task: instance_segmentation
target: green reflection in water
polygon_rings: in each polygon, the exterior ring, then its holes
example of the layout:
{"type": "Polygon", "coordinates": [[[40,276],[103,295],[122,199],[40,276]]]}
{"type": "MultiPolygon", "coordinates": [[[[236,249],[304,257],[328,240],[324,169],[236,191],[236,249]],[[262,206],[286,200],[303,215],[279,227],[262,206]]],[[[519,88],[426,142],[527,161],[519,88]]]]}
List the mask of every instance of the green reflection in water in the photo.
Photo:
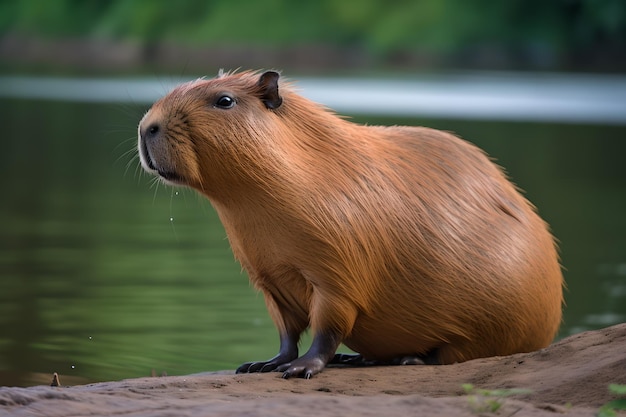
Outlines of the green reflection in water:
{"type": "MultiPolygon", "coordinates": [[[[234,368],[243,361],[271,357],[278,348],[277,336],[260,295],[253,290],[229,250],[225,233],[209,203],[191,191],[158,185],[138,170],[134,150],[137,123],[146,108],[14,100],[0,101],[0,119],[3,132],[0,159],[1,190],[0,269],[0,385],[30,384],[32,373],[50,374],[54,372],[91,381],[150,375],[150,370],[178,374],[234,368]]],[[[503,165],[548,222],[561,242],[562,260],[569,289],[561,336],[626,320],[626,164],[622,163],[626,148],[626,128],[594,126],[357,118],[360,122],[391,124],[420,124],[453,131],[484,148],[503,165]]]]}

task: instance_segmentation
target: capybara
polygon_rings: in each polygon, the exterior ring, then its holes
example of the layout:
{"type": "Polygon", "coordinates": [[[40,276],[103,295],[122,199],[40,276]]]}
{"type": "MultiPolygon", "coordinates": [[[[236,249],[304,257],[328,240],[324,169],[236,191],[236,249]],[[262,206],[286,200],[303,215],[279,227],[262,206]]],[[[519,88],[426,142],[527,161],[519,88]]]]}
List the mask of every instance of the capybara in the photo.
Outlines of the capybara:
{"type": "Polygon", "coordinates": [[[220,73],[215,79],[198,79],[179,86],[154,104],[140,122],[138,147],[142,167],[169,183],[191,187],[207,197],[219,215],[234,253],[263,297],[280,336],[280,352],[269,360],[242,364],[236,372],[280,371],[285,378],[295,376],[312,377],[332,361],[342,360],[343,355],[334,355],[341,342],[357,353],[364,362],[449,364],[476,358],[532,351],[549,345],[561,322],[563,280],[554,238],[534,208],[481,149],[449,133],[424,127],[370,126],[353,123],[300,95],[274,71],[260,72],[220,73]],[[299,358],[298,345],[302,333],[309,328],[314,336],[309,350],[299,358]]]}

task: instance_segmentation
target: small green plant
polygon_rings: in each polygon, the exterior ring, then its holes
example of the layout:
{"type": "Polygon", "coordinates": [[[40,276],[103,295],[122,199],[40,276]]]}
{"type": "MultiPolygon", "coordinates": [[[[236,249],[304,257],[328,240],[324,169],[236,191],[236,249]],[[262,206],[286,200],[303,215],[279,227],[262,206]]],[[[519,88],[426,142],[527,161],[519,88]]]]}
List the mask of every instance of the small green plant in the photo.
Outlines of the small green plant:
{"type": "MultiPolygon", "coordinates": [[[[613,417],[617,416],[616,411],[621,410],[626,410],[626,398],[621,398],[608,402],[601,407],[600,408],[597,415],[599,417],[613,417]]],[[[626,396],[626,385],[614,384],[609,384],[609,391],[614,394],[618,396],[626,396]]]]}
{"type": "Polygon", "coordinates": [[[487,412],[492,413],[497,413],[504,403],[505,398],[514,395],[530,394],[532,390],[515,388],[511,389],[496,389],[492,390],[475,388],[473,384],[467,384],[463,384],[462,387],[467,395],[469,404],[473,411],[477,413],[483,413],[487,412]]]}

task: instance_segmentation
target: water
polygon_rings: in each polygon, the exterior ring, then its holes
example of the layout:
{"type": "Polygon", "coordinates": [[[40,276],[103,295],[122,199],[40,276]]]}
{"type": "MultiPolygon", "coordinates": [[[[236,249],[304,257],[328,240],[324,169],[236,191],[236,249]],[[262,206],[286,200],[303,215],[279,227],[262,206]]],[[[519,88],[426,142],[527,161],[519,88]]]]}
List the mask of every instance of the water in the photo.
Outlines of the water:
{"type": "MultiPolygon", "coordinates": [[[[165,372],[171,375],[233,368],[245,361],[268,358],[276,353],[279,342],[260,295],[254,292],[229,250],[225,234],[210,204],[190,191],[165,187],[140,172],[135,153],[136,125],[148,106],[5,99],[0,100],[1,145],[0,160],[0,219],[0,385],[25,385],[50,382],[53,371],[60,373],[62,383],[119,379],[165,372]]],[[[454,131],[490,152],[536,205],[561,242],[561,252],[568,286],[566,311],[559,337],[626,321],[626,163],[626,126],[477,121],[378,118],[356,117],[357,122],[425,125],[454,131]]]]}
{"type": "MultiPolygon", "coordinates": [[[[316,78],[298,77],[295,85],[302,94],[339,112],[350,114],[414,117],[423,116],[478,120],[541,121],[575,123],[613,124],[626,125],[626,76],[618,75],[488,72],[462,72],[405,78],[399,77],[385,79],[347,78],[316,78]]],[[[39,98],[98,103],[131,101],[150,104],[162,96],[164,91],[188,79],[159,78],[155,79],[85,79],[50,77],[0,76],[0,97],[39,98]]]]}

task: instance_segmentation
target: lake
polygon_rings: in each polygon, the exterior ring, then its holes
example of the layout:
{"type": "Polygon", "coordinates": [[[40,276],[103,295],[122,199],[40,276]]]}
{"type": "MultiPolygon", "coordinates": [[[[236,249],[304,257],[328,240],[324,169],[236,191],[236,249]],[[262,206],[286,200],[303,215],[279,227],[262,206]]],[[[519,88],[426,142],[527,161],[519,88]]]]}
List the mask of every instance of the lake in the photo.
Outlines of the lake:
{"type": "MultiPolygon", "coordinates": [[[[140,171],[136,151],[136,125],[149,105],[70,102],[0,98],[0,125],[3,129],[0,157],[1,202],[0,255],[0,385],[28,385],[48,382],[53,372],[59,372],[62,383],[111,380],[165,373],[173,375],[234,368],[244,361],[266,359],[278,352],[278,338],[261,296],[254,291],[229,250],[225,234],[209,202],[189,190],[165,186],[140,171]]],[[[559,240],[567,284],[566,307],[559,337],[626,321],[626,125],[617,125],[446,119],[402,118],[353,115],[356,122],[422,125],[453,131],[483,148],[502,165],[540,211],[559,240]]]]}

